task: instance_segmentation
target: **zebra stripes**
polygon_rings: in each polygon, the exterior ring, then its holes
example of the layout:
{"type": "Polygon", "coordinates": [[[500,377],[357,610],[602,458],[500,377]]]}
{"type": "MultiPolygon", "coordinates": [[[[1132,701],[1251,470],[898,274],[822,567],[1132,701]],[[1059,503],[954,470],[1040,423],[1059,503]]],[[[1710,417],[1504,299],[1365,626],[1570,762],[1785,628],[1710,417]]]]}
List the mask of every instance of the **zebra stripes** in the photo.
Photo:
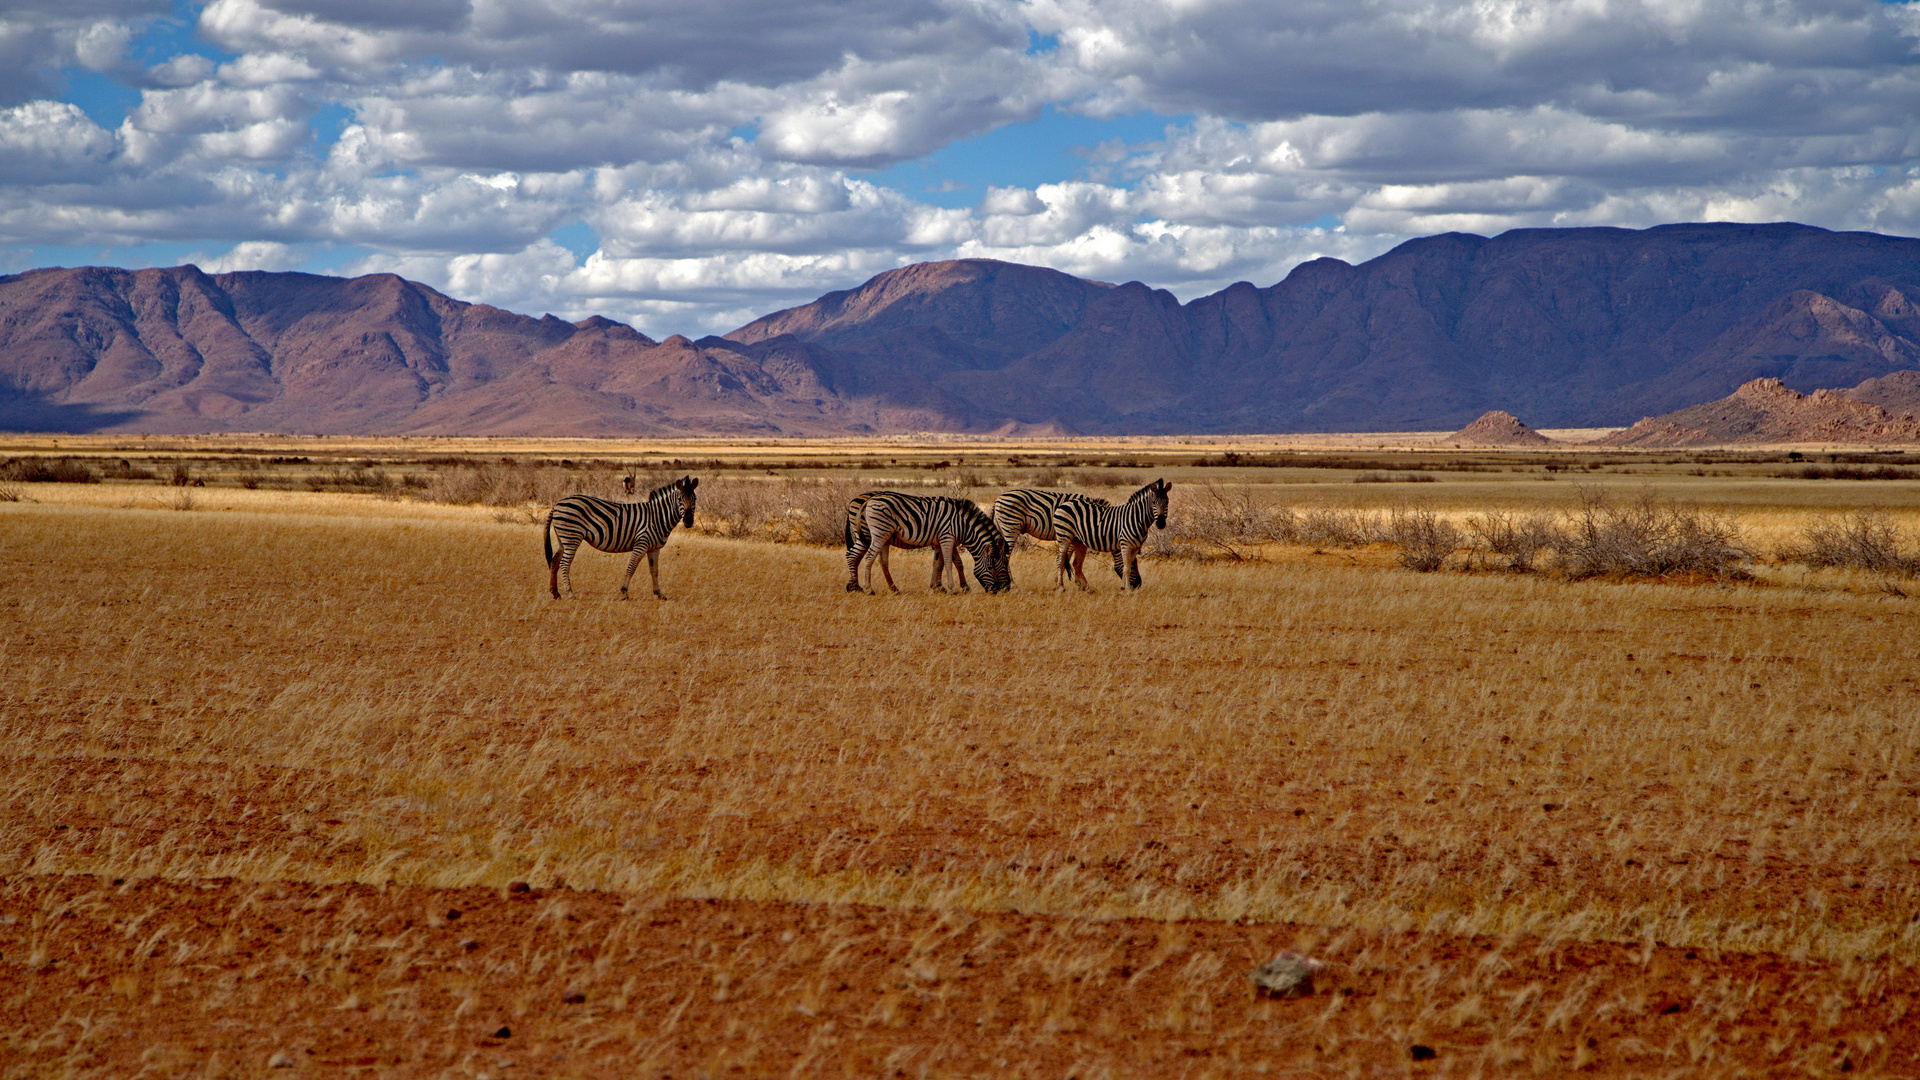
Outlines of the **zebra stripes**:
{"type": "Polygon", "coordinates": [[[1059,546],[1056,587],[1063,587],[1070,568],[1073,580],[1083,589],[1089,588],[1081,568],[1088,550],[1115,553],[1115,572],[1133,589],[1142,584],[1138,568],[1138,555],[1150,525],[1164,530],[1171,484],[1159,478],[1135,492],[1120,508],[1092,500],[1062,500],[1053,511],[1051,527],[1059,546]]]}
{"type": "Polygon", "coordinates": [[[644,502],[620,502],[584,495],[567,496],[552,508],[542,537],[549,570],[552,596],[559,599],[562,581],[571,597],[570,565],[582,541],[607,552],[632,552],[620,590],[622,600],[628,597],[628,587],[643,554],[647,560],[655,596],[665,600],[658,583],[657,552],[667,541],[676,524],[693,525],[697,479],[688,476],[652,490],[644,502]]]}
{"type": "MultiPolygon", "coordinates": [[[[1051,515],[1061,502],[1071,500],[1088,500],[1104,504],[1106,500],[1080,494],[1039,489],[1012,489],[995,498],[992,508],[992,517],[1011,546],[1024,533],[1042,541],[1055,541],[1051,515]]],[[[1123,575],[1120,551],[1114,553],[1116,575],[1123,575]]]]}
{"type": "Polygon", "coordinates": [[[849,504],[845,536],[849,575],[847,591],[862,591],[860,572],[863,563],[867,568],[867,591],[872,593],[872,564],[876,561],[891,591],[899,591],[892,578],[887,556],[888,548],[936,548],[932,588],[944,591],[945,569],[951,564],[962,592],[967,590],[966,573],[957,555],[962,545],[972,553],[974,575],[986,592],[995,593],[1009,587],[1008,544],[987,514],[969,499],[913,495],[896,491],[870,491],[855,497],[849,504]]]}
{"type": "Polygon", "coordinates": [[[1053,511],[1062,501],[1089,498],[1081,494],[1038,489],[1013,489],[1005,492],[995,498],[991,512],[992,518],[1010,546],[1024,533],[1043,541],[1053,541],[1052,520],[1053,511]]]}

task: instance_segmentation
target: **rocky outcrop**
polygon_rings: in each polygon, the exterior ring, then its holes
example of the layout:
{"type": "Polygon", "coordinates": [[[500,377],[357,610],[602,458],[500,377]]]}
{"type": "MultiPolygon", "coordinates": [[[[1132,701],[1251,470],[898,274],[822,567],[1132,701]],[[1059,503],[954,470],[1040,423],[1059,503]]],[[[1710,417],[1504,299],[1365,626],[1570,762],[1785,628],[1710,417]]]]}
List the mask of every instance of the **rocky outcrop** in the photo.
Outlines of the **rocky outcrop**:
{"type": "Polygon", "coordinates": [[[1726,398],[1638,422],[1630,428],[1597,441],[1596,446],[1682,447],[1750,443],[1884,444],[1920,442],[1920,421],[1909,415],[1895,416],[1880,406],[1852,398],[1852,391],[1821,389],[1805,395],[1786,387],[1779,379],[1753,379],[1726,398]]]}
{"type": "Polygon", "coordinates": [[[1535,447],[1555,445],[1555,441],[1535,431],[1511,413],[1500,410],[1491,410],[1460,430],[1442,440],[1461,446],[1506,447],[1535,447]]]}

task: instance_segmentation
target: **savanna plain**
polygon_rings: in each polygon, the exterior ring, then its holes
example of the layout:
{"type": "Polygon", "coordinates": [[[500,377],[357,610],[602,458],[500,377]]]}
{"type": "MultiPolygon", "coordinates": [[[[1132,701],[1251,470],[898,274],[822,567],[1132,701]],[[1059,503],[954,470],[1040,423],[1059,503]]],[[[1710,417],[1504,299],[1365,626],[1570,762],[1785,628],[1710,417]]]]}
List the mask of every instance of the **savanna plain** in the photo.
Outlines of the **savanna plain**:
{"type": "Polygon", "coordinates": [[[498,449],[102,442],[54,467],[73,444],[13,446],[48,468],[0,491],[0,1077],[1637,1076],[1920,1075],[1920,580],[1920,476],[1830,456],[1391,453],[1254,458],[1145,449],[889,447],[655,453],[638,444],[498,449]],[[916,485],[980,498],[1029,482],[1119,498],[1156,475],[1174,480],[1170,519],[1131,594],[1091,557],[1092,593],[1054,590],[1049,544],[1017,550],[1012,593],[934,593],[926,552],[894,554],[899,596],[848,593],[835,508],[864,487],[916,485]],[[554,495],[700,475],[700,519],[661,552],[662,600],[616,598],[625,556],[583,553],[571,601],[547,598],[539,508],[554,495]],[[1724,565],[1650,573],[1574,573],[1549,549],[1531,563],[1489,546],[1490,524],[1592,525],[1595,505],[1693,513],[1726,548],[1724,565]],[[1883,565],[1824,567],[1794,551],[1849,520],[1906,554],[1883,565]],[[1263,997],[1247,973],[1284,950],[1321,961],[1310,995],[1263,997]],[[1438,522],[1445,550],[1424,574],[1406,556],[1438,522]]]}

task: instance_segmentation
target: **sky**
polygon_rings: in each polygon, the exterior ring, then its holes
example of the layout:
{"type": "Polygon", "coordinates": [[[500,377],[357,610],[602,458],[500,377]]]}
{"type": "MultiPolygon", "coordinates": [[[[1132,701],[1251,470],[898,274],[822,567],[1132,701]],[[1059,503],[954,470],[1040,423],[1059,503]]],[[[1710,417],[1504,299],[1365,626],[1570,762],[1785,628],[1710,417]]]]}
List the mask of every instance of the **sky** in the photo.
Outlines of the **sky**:
{"type": "Polygon", "coordinates": [[[0,0],[0,274],[58,264],[399,273],[457,297],[536,315],[609,315],[655,336],[716,334],[903,264],[965,256],[1015,260],[1109,282],[1139,280],[1188,300],[1242,280],[1269,286],[1307,258],[1367,259],[1421,234],[1535,227],[1792,220],[1833,228],[1920,235],[1920,4],[1858,0],[314,0],[0,0]]]}

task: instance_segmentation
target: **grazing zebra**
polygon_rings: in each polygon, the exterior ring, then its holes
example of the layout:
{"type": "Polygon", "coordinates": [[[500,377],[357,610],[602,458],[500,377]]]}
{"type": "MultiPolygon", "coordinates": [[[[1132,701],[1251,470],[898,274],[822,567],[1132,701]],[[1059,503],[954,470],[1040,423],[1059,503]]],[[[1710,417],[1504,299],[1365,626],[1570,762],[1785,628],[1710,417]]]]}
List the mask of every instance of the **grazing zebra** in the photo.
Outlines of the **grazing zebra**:
{"type": "Polygon", "coordinates": [[[1055,584],[1063,588],[1070,566],[1072,579],[1083,589],[1089,588],[1081,568],[1088,550],[1115,552],[1115,572],[1133,589],[1142,585],[1137,563],[1150,524],[1164,530],[1171,484],[1158,479],[1135,492],[1123,506],[1117,507],[1091,500],[1063,501],[1054,510],[1051,525],[1060,549],[1055,584]]]}
{"type": "Polygon", "coordinates": [[[615,553],[632,552],[620,590],[622,600],[628,597],[628,587],[643,554],[647,560],[655,596],[665,600],[658,583],[657,552],[665,544],[676,524],[692,525],[695,511],[695,490],[698,480],[689,476],[653,489],[644,502],[620,502],[584,495],[571,495],[559,501],[550,512],[543,538],[553,598],[559,598],[562,581],[571,597],[570,565],[582,541],[598,549],[615,553]],[[554,541],[557,535],[560,547],[556,553],[554,541]]]}
{"type": "Polygon", "coordinates": [[[984,590],[992,594],[1009,587],[1007,544],[988,516],[972,500],[947,497],[921,496],[895,491],[870,491],[855,497],[849,504],[845,535],[849,572],[848,591],[861,591],[860,566],[867,564],[868,592],[872,592],[872,564],[876,561],[891,591],[897,592],[886,556],[888,547],[912,548],[933,547],[936,555],[931,588],[943,591],[946,566],[952,565],[961,590],[967,592],[966,573],[957,553],[962,545],[972,553],[974,574],[984,590]]]}

